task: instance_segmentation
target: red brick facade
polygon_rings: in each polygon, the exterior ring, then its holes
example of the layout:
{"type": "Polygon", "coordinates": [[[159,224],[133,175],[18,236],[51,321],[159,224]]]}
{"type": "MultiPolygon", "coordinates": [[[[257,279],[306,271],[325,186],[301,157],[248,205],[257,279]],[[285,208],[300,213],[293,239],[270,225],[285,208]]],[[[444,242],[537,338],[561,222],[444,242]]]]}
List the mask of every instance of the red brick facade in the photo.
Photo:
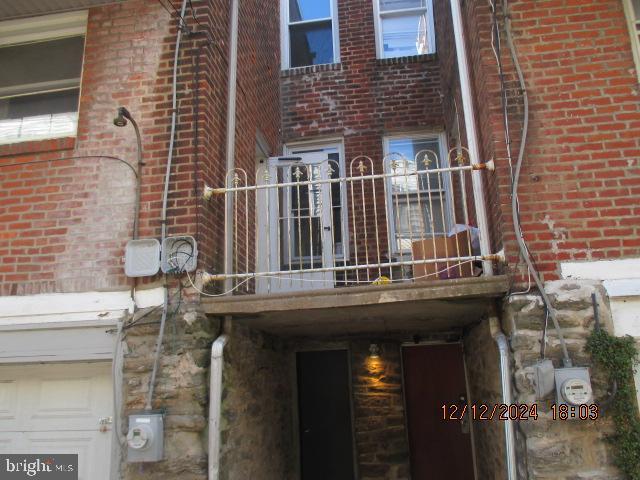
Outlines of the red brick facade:
{"type": "MultiPolygon", "coordinates": [[[[519,193],[523,231],[537,265],[546,280],[559,278],[559,261],[609,259],[640,256],[640,164],[640,106],[636,72],[622,2],[617,0],[551,0],[547,1],[517,0],[509,2],[516,46],[522,66],[531,107],[530,132],[519,193]]],[[[475,94],[479,100],[476,104],[485,156],[496,160],[497,200],[493,205],[494,233],[499,227],[512,267],[518,260],[511,218],[509,167],[506,154],[497,62],[491,48],[491,15],[486,2],[467,1],[465,8],[469,46],[473,67],[475,94]]],[[[505,81],[511,104],[509,111],[512,127],[513,155],[517,156],[518,142],[521,132],[522,100],[503,34],[502,41],[502,57],[506,74],[505,81]]],[[[499,21],[502,27],[501,1],[497,4],[499,21]]]]}
{"type": "MultiPolygon", "coordinates": [[[[113,155],[135,164],[135,142],[132,128],[114,128],[111,121],[117,106],[126,105],[142,126],[145,164],[142,175],[141,236],[159,236],[161,203],[171,110],[171,72],[177,22],[156,1],[131,0],[122,4],[90,9],[83,75],[78,138],[1,146],[0,163],[17,165],[0,168],[0,292],[5,295],[127,287],[129,281],[123,276],[123,247],[131,235],[135,182],[128,168],[112,160],[77,160],[32,164],[26,162],[84,155],[113,155]]],[[[640,252],[639,108],[637,79],[622,3],[618,0],[515,0],[510,2],[515,40],[521,60],[531,103],[530,133],[520,195],[523,229],[537,265],[547,280],[559,277],[559,261],[639,256],[640,252]]],[[[236,164],[253,173],[257,131],[265,137],[272,155],[279,153],[281,144],[310,139],[343,138],[347,160],[363,153],[380,162],[383,135],[413,131],[437,131],[454,127],[453,102],[461,111],[448,2],[435,0],[438,53],[392,61],[375,59],[374,16],[369,0],[339,0],[340,64],[280,72],[278,2],[241,1],[240,22],[236,164]]],[[[194,0],[200,25],[188,13],[187,23],[194,32],[206,25],[215,44],[208,47],[204,34],[186,35],[181,48],[178,94],[179,106],[174,164],[169,205],[168,234],[197,234],[204,268],[219,272],[223,249],[223,208],[221,198],[196,207],[195,186],[224,182],[229,12],[226,2],[194,0]],[[198,93],[198,152],[195,143],[195,63],[200,62],[198,93]]],[[[511,267],[518,262],[510,213],[510,173],[505,147],[498,72],[491,45],[491,13],[485,1],[466,0],[464,8],[484,160],[495,158],[498,170],[486,180],[493,245],[506,247],[511,267]]],[[[520,130],[521,100],[503,37],[502,58],[512,102],[512,149],[515,157],[520,130]]]]}
{"type": "MultiPolygon", "coordinates": [[[[123,271],[124,246],[132,234],[135,182],[131,171],[119,162],[103,159],[81,159],[32,164],[25,163],[71,156],[102,155],[121,157],[135,166],[135,138],[132,127],[118,128],[111,123],[118,106],[126,106],[140,125],[144,152],[140,230],[140,237],[159,237],[161,200],[168,149],[171,109],[171,82],[177,22],[156,0],[135,0],[89,10],[77,138],[0,146],[0,244],[0,283],[2,295],[122,288],[130,284],[123,271]]],[[[193,1],[200,24],[196,23],[189,9],[186,22],[191,32],[199,32],[206,24],[214,43],[210,46],[202,32],[182,37],[178,83],[178,120],[168,210],[168,234],[198,234],[201,264],[213,269],[222,263],[222,228],[224,211],[217,202],[199,205],[199,222],[196,225],[195,164],[199,164],[198,185],[223,183],[224,172],[228,61],[228,8],[225,2],[193,1]],[[198,156],[195,149],[195,64],[200,61],[198,156]]],[[[240,18],[239,63],[237,162],[253,161],[258,127],[271,148],[275,150],[279,114],[277,101],[278,55],[278,10],[275,4],[258,29],[256,18],[248,12],[256,9],[257,2],[244,2],[240,18]]]]}

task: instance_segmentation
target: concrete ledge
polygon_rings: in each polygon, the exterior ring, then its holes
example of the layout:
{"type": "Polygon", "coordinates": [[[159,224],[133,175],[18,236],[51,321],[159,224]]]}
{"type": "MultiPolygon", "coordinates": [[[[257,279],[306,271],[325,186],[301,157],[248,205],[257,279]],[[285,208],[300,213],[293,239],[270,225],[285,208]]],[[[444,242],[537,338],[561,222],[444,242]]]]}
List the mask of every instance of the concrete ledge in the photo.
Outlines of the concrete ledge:
{"type": "Polygon", "coordinates": [[[479,320],[492,300],[504,295],[509,290],[509,279],[505,276],[495,276],[419,282],[391,285],[377,285],[319,290],[281,294],[233,296],[216,298],[202,298],[202,304],[206,313],[212,315],[230,315],[250,326],[282,334],[293,335],[351,333],[370,331],[430,330],[460,327],[479,320]]]}

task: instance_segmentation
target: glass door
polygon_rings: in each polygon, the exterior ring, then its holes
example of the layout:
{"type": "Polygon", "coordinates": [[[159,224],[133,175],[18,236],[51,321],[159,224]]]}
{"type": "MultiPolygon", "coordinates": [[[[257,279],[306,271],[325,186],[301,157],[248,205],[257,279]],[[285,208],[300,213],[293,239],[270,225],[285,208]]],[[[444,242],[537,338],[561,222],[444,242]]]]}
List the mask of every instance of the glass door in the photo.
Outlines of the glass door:
{"type": "Polygon", "coordinates": [[[257,293],[285,292],[334,287],[334,268],[336,255],[343,255],[342,200],[340,183],[326,183],[329,178],[336,178],[340,175],[339,163],[333,154],[322,149],[302,151],[293,151],[290,156],[269,158],[267,167],[270,184],[277,183],[278,187],[270,188],[267,197],[263,196],[264,202],[268,204],[268,224],[262,228],[269,230],[262,235],[269,245],[265,252],[257,252],[261,269],[286,273],[261,279],[257,283],[257,293]],[[267,255],[267,259],[259,257],[267,255]]]}

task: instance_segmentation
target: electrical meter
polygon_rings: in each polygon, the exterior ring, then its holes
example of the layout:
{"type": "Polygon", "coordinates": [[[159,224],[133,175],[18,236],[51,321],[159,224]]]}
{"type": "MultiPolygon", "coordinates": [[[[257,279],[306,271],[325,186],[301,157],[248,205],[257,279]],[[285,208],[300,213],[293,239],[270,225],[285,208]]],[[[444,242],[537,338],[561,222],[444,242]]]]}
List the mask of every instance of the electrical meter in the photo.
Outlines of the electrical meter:
{"type": "Polygon", "coordinates": [[[555,369],[556,403],[558,406],[563,405],[567,406],[568,419],[574,419],[579,418],[577,407],[593,403],[593,393],[590,378],[589,370],[585,367],[573,367],[565,368],[555,369]]]}
{"type": "Polygon", "coordinates": [[[139,425],[134,427],[128,432],[127,439],[128,446],[132,449],[137,450],[142,450],[148,448],[153,439],[153,433],[150,428],[146,425],[139,425]]]}
{"type": "Polygon", "coordinates": [[[564,382],[561,387],[561,395],[566,402],[571,405],[576,406],[584,405],[592,401],[592,389],[589,382],[580,378],[572,378],[564,382]]]}
{"type": "Polygon", "coordinates": [[[128,448],[127,457],[127,462],[154,462],[163,460],[163,413],[153,411],[130,415],[129,420],[129,427],[127,437],[127,444],[128,448]]]}

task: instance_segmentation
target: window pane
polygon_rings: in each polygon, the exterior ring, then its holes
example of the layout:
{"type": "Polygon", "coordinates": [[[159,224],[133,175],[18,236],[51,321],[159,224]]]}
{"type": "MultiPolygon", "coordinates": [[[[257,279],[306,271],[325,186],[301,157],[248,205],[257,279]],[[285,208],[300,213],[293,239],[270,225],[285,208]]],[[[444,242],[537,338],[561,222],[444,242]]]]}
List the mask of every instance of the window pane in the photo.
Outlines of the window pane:
{"type": "Polygon", "coordinates": [[[291,22],[324,18],[331,18],[330,4],[330,0],[289,0],[289,13],[291,22]]]}
{"type": "Polygon", "coordinates": [[[396,216],[394,219],[396,239],[396,247],[398,251],[411,250],[411,240],[415,241],[433,233],[437,235],[445,233],[443,218],[442,202],[440,196],[434,196],[430,204],[428,197],[422,195],[419,203],[416,196],[408,202],[404,197],[397,198],[398,206],[396,216]]]}
{"type": "Polygon", "coordinates": [[[73,90],[9,98],[0,101],[0,144],[40,138],[51,138],[75,135],[77,124],[77,113],[79,94],[79,88],[73,90]]]}
{"type": "Polygon", "coordinates": [[[412,173],[421,170],[425,170],[437,168],[441,167],[439,141],[432,139],[417,139],[406,138],[402,139],[389,140],[389,153],[401,154],[407,161],[400,161],[395,173],[400,174],[391,178],[392,189],[393,193],[414,193],[418,191],[425,191],[431,188],[431,190],[438,190],[444,188],[444,178],[439,185],[437,174],[421,174],[418,183],[418,177],[412,173]],[[418,166],[415,161],[417,155],[418,166]]]}
{"type": "Polygon", "coordinates": [[[309,65],[333,63],[333,43],[331,22],[317,22],[319,23],[296,25],[290,26],[291,54],[291,67],[297,67],[309,65]]]}
{"type": "Polygon", "coordinates": [[[636,21],[640,20],[640,0],[633,0],[633,8],[635,13],[635,17],[636,21]]]}
{"type": "Polygon", "coordinates": [[[429,49],[427,31],[427,22],[425,13],[420,15],[407,15],[382,18],[382,30],[383,56],[384,58],[408,56],[428,53],[429,49]]]}
{"type": "Polygon", "coordinates": [[[84,37],[72,37],[53,41],[19,45],[0,48],[0,92],[2,96],[21,94],[79,85],[79,79],[81,71],[84,43],[84,37]]]}
{"type": "Polygon", "coordinates": [[[380,11],[387,11],[404,9],[413,8],[417,8],[426,7],[426,0],[380,0],[380,11]]]}
{"type": "Polygon", "coordinates": [[[0,100],[0,119],[15,119],[46,114],[52,114],[73,112],[77,111],[79,98],[79,89],[76,88],[71,90],[15,97],[0,100]]]}

